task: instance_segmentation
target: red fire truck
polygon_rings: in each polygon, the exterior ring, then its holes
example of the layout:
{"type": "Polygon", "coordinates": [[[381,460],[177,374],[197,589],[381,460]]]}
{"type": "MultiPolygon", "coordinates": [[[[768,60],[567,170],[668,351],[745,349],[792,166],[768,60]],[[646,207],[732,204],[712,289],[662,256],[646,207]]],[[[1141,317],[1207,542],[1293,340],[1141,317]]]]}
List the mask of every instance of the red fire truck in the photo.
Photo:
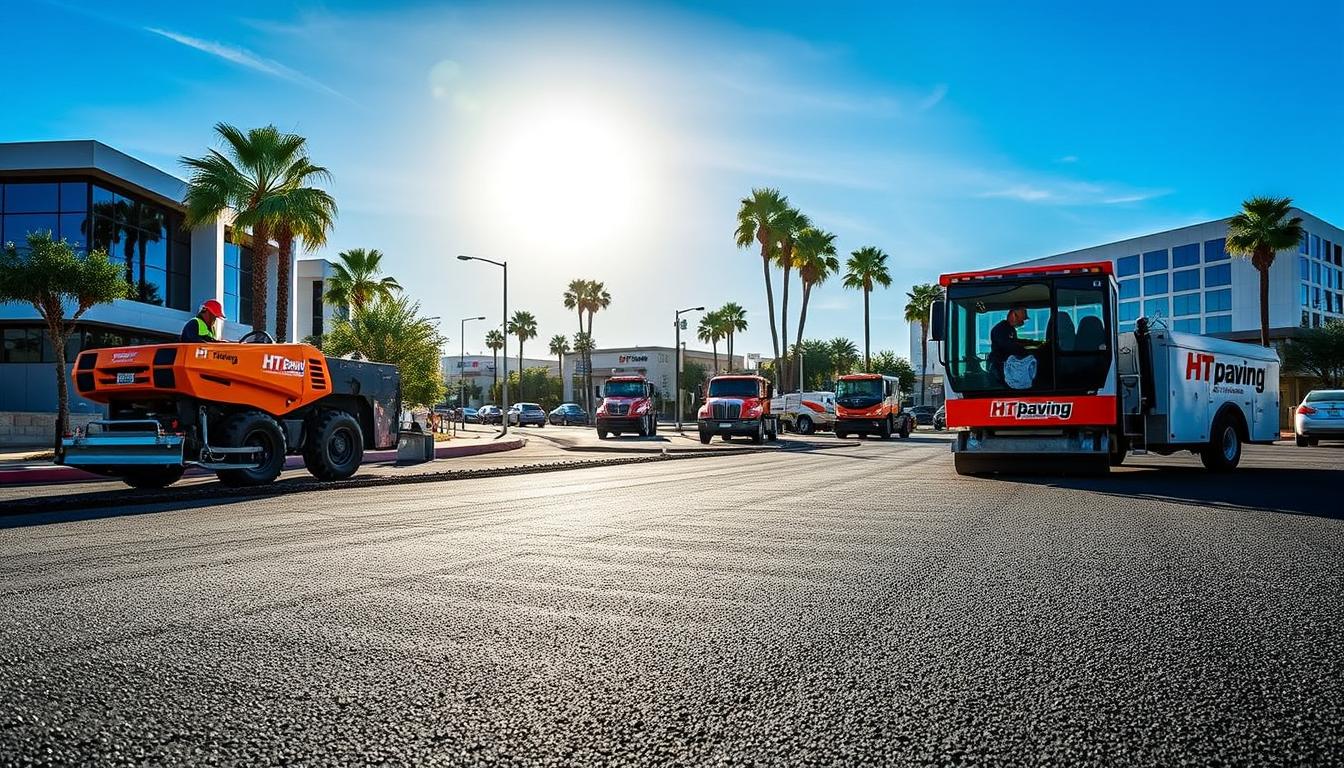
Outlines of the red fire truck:
{"type": "Polygon", "coordinates": [[[945,298],[932,306],[930,331],[946,371],[948,427],[958,429],[952,448],[957,472],[967,474],[1022,467],[1106,469],[1121,463],[1129,451],[1171,454],[1185,449],[1196,453],[1210,470],[1230,470],[1239,463],[1244,443],[1270,443],[1278,437],[1279,357],[1269,348],[1169,330],[1164,318],[1138,318],[1133,329],[1120,332],[1117,320],[1117,286],[1110,262],[1046,265],[942,275],[945,298]]]}
{"type": "Polygon", "coordinates": [[[657,415],[654,403],[655,387],[644,377],[636,374],[610,377],[603,387],[603,398],[595,413],[596,429],[599,439],[604,439],[610,434],[618,437],[624,432],[647,436],[656,434],[657,415]]]}

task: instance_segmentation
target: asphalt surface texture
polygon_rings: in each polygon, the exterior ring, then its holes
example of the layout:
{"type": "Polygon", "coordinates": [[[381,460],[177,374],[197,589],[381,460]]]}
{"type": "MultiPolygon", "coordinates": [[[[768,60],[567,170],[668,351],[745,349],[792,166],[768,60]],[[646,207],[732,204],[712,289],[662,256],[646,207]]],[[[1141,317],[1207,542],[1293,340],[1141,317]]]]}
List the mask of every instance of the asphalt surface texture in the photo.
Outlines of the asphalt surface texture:
{"type": "Polygon", "coordinates": [[[1107,477],[957,477],[944,439],[923,433],[914,438],[811,451],[778,451],[438,483],[112,508],[77,521],[11,517],[0,535],[0,765],[346,764],[521,765],[1344,765],[1344,448],[1251,447],[1235,475],[1208,475],[1190,458],[1137,457],[1107,477]]]}

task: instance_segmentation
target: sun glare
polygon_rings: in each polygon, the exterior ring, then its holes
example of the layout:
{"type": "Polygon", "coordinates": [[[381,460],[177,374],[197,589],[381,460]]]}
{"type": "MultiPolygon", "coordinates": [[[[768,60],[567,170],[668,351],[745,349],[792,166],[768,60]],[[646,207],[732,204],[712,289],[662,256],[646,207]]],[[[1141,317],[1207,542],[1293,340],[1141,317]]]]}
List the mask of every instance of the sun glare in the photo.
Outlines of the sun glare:
{"type": "Polygon", "coordinates": [[[603,105],[573,100],[525,103],[505,116],[483,140],[486,147],[479,166],[478,181],[487,221],[494,227],[506,228],[524,244],[556,250],[592,249],[624,240],[636,231],[649,194],[651,173],[650,150],[635,121],[603,105]]]}

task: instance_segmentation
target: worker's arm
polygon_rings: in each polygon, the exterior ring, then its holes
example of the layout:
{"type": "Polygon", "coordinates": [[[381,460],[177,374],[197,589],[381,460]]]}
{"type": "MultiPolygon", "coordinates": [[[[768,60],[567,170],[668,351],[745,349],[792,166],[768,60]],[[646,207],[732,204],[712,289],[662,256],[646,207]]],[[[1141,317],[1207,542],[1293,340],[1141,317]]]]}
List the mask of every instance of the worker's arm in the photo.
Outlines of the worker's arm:
{"type": "Polygon", "coordinates": [[[1026,347],[1016,336],[1012,325],[1006,321],[998,324],[991,330],[991,349],[1003,357],[1014,356],[1025,356],[1028,352],[1026,347]]]}

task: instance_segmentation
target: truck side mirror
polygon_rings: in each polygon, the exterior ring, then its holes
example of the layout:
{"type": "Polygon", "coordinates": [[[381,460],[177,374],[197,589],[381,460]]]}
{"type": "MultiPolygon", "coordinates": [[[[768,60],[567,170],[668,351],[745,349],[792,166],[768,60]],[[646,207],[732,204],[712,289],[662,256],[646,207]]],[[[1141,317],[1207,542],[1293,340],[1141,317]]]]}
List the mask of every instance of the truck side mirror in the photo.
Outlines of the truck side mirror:
{"type": "Polygon", "coordinates": [[[944,340],[944,331],[946,320],[946,304],[944,300],[938,300],[932,303],[930,310],[930,318],[929,323],[930,337],[931,341],[940,342],[944,340]]]}

